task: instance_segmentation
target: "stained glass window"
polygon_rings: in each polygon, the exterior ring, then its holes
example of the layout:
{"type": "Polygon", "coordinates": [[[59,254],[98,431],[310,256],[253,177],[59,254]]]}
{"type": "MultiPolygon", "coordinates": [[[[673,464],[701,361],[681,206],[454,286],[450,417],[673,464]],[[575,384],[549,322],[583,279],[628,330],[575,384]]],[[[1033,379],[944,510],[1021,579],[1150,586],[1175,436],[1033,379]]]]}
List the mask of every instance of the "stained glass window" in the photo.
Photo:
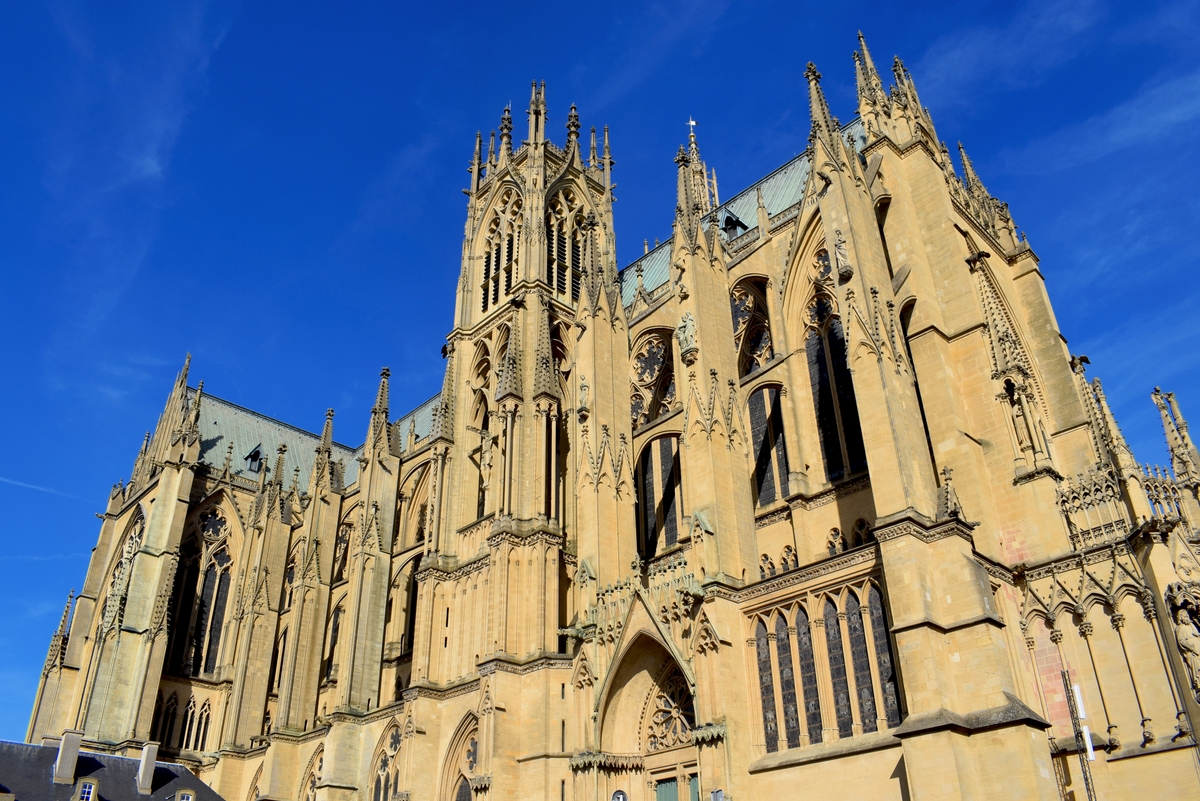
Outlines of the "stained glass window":
{"type": "Polygon", "coordinates": [[[877,717],[875,697],[870,668],[868,649],[859,601],[853,593],[849,593],[846,602],[846,617],[853,669],[863,732],[873,732],[877,730],[877,717]]]}
{"type": "Polygon", "coordinates": [[[801,683],[809,741],[813,743],[822,743],[822,721],[809,619],[804,609],[800,609],[797,613],[796,621],[797,645],[801,676],[801,683]]]}
{"type": "Polygon", "coordinates": [[[890,728],[900,723],[900,714],[896,681],[890,646],[890,638],[883,608],[881,595],[876,587],[871,586],[868,592],[868,606],[882,692],[885,717],[890,728]]]}
{"type": "Polygon", "coordinates": [[[826,636],[830,673],[833,689],[835,713],[839,736],[845,738],[852,736],[852,717],[851,704],[842,639],[837,610],[832,601],[827,599],[824,608],[824,625],[826,636]]]}
{"type": "Polygon", "coordinates": [[[788,748],[798,747],[800,738],[798,712],[789,633],[786,619],[782,616],[778,616],[775,624],[777,658],[779,666],[780,688],[783,706],[784,728],[788,748]]]}
{"type": "Polygon", "coordinates": [[[763,723],[766,748],[768,752],[778,751],[778,731],[768,633],[765,624],[759,619],[756,628],[755,637],[761,701],[763,713],[763,723]]]}

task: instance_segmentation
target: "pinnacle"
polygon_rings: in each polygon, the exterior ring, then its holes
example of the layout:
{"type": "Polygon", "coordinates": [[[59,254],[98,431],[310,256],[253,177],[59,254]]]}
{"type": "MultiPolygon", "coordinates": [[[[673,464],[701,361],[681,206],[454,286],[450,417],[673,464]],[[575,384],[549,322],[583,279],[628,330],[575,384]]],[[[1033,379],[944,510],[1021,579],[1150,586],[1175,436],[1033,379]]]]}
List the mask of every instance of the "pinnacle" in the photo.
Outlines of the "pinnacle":
{"type": "Polygon", "coordinates": [[[804,76],[810,83],[819,83],[822,77],[820,73],[818,72],[814,63],[810,61],[807,65],[804,76]]]}

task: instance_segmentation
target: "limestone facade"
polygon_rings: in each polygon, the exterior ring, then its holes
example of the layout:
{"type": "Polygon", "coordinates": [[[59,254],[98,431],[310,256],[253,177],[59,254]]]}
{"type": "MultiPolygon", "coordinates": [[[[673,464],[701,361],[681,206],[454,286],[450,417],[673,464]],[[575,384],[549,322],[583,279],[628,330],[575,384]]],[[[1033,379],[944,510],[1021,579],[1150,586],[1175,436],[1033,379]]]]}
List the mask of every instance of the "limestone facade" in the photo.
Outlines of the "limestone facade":
{"type": "Polygon", "coordinates": [[[694,135],[680,149],[673,235],[621,270],[616,259],[609,132],[585,134],[572,106],[563,147],[550,141],[545,84],[533,86],[523,142],[506,108],[497,135],[475,141],[456,304],[441,392],[411,413],[392,417],[385,369],[361,447],[335,443],[332,410],[316,436],[210,396],[181,371],[156,429],[109,500],[85,582],[52,641],[28,730],[31,742],[77,729],[90,749],[129,754],[153,740],[231,801],[354,801],[630,798],[634,801],[790,797],[800,787],[845,798],[1087,798],[1062,670],[1080,687],[1093,747],[1090,780],[1102,798],[1196,796],[1200,674],[1200,459],[1174,395],[1154,391],[1172,456],[1167,469],[1137,464],[1096,381],[1059,332],[1036,254],[962,154],[957,168],[898,58],[886,85],[860,39],[856,116],[845,126],[831,115],[812,64],[805,74],[813,127],[804,153],[724,203],[694,135]]]}

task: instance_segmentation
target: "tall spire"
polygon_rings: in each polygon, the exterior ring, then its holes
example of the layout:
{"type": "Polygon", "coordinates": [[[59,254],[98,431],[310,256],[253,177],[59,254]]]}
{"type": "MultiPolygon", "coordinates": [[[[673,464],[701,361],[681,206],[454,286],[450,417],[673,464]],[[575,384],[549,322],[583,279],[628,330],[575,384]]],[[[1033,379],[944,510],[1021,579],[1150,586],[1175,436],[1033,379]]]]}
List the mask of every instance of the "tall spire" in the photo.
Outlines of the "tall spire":
{"type": "Polygon", "coordinates": [[[487,164],[489,168],[489,175],[490,173],[490,169],[496,162],[496,132],[493,128],[491,132],[490,137],[487,156],[487,164]]]}
{"type": "Polygon", "coordinates": [[[973,194],[983,197],[990,197],[990,194],[984,186],[978,176],[967,154],[963,145],[960,140],[958,147],[963,167],[966,187],[973,194]]]}
{"type": "Polygon", "coordinates": [[[482,141],[481,132],[477,130],[474,152],[471,166],[469,170],[471,174],[471,194],[474,195],[478,188],[482,175],[482,141]]]}
{"type": "Polygon", "coordinates": [[[512,136],[513,124],[510,106],[506,106],[503,111],[499,128],[501,141],[498,159],[498,164],[503,164],[512,153],[512,136]]]}
{"type": "Polygon", "coordinates": [[[568,147],[576,145],[578,140],[580,127],[579,117],[575,103],[571,104],[566,127],[568,132],[568,147]]]}
{"type": "Polygon", "coordinates": [[[539,88],[538,81],[532,81],[530,105],[527,112],[529,123],[529,130],[528,143],[533,144],[542,142],[545,138],[546,105],[545,100],[545,84],[544,80],[539,88]]]}
{"type": "Polygon", "coordinates": [[[283,484],[283,477],[285,465],[285,456],[288,450],[287,445],[281,443],[277,449],[277,459],[274,472],[270,479],[281,488],[283,484]]]}
{"type": "Polygon", "coordinates": [[[814,134],[822,138],[828,146],[833,147],[835,142],[837,130],[820,85],[821,76],[813,63],[809,62],[804,74],[809,86],[810,112],[814,134]]]}
{"type": "Polygon", "coordinates": [[[378,446],[381,440],[386,444],[388,434],[390,389],[389,385],[390,369],[385,366],[380,373],[380,382],[375,403],[371,411],[370,425],[367,437],[368,446],[378,446]]]}
{"type": "Polygon", "coordinates": [[[498,403],[508,397],[522,397],[519,318],[511,327],[507,348],[500,366],[495,398],[498,403]]]}
{"type": "Polygon", "coordinates": [[[588,166],[594,168],[598,166],[596,128],[592,125],[591,132],[590,141],[589,162],[588,166]]]}
{"type": "MultiPolygon", "coordinates": [[[[431,425],[431,440],[443,439],[449,441],[453,439],[453,417],[454,409],[453,382],[455,353],[452,344],[447,344],[443,349],[443,353],[446,358],[446,363],[441,391],[434,406],[431,425]]],[[[410,432],[409,439],[415,443],[415,428],[410,432]]]]}
{"type": "Polygon", "coordinates": [[[534,397],[545,396],[559,398],[558,382],[554,362],[550,329],[550,313],[549,302],[545,297],[541,297],[541,308],[539,314],[539,327],[537,344],[535,354],[534,377],[534,397]]]}
{"type": "Polygon", "coordinates": [[[602,161],[604,172],[604,183],[606,191],[606,196],[609,202],[613,201],[612,192],[611,171],[615,163],[611,155],[609,139],[609,130],[606,124],[603,129],[603,148],[602,161]]]}
{"type": "Polygon", "coordinates": [[[858,34],[860,50],[853,53],[856,69],[856,82],[860,115],[876,109],[887,100],[883,85],[861,31],[858,34]]]}
{"type": "Polygon", "coordinates": [[[1167,443],[1171,456],[1172,468],[1177,478],[1189,482],[1200,481],[1200,456],[1197,452],[1189,433],[1187,424],[1182,415],[1173,393],[1163,393],[1159,387],[1155,387],[1151,397],[1159,410],[1167,443]]]}

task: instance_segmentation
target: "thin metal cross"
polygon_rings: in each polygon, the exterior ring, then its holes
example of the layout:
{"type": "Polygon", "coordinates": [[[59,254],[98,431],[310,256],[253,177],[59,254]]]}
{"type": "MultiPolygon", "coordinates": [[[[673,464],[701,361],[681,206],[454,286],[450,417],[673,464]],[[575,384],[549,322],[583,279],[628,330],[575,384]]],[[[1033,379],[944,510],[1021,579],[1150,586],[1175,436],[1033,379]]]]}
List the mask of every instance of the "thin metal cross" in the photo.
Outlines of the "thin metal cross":
{"type": "Polygon", "coordinates": [[[698,123],[689,116],[689,119],[686,124],[689,126],[690,131],[690,135],[694,136],[694,126],[698,123]]]}

